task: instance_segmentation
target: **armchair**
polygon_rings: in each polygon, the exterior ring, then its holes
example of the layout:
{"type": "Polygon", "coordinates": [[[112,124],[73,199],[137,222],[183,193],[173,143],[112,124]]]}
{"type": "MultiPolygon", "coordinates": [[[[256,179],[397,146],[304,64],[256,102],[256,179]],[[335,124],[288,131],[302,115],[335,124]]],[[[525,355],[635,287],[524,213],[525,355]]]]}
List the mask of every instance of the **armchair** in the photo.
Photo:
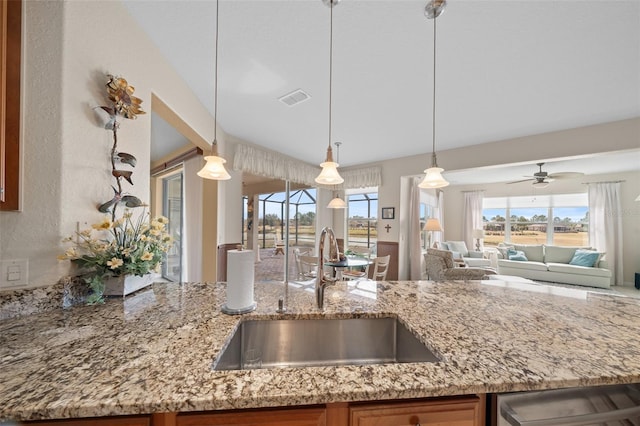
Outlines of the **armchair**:
{"type": "Polygon", "coordinates": [[[456,267],[453,260],[453,252],[446,250],[432,249],[428,249],[425,255],[426,271],[430,279],[435,281],[454,280],[480,280],[487,276],[497,274],[494,270],[488,268],[468,267],[456,267]]]}
{"type": "Polygon", "coordinates": [[[438,248],[451,251],[453,254],[454,259],[462,259],[467,266],[472,267],[490,267],[491,263],[490,259],[485,259],[483,253],[479,251],[468,251],[465,241],[448,241],[439,244],[438,248]]]}

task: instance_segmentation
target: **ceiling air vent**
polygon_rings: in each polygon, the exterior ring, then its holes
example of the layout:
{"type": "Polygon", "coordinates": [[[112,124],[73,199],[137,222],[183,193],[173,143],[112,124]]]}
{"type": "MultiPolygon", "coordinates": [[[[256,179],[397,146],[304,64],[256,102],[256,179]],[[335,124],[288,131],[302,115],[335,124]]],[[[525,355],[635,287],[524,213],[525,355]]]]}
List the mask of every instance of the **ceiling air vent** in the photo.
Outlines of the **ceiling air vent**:
{"type": "Polygon", "coordinates": [[[310,95],[300,89],[294,91],[283,96],[277,99],[289,106],[293,106],[297,104],[306,100],[310,99],[310,95]]]}

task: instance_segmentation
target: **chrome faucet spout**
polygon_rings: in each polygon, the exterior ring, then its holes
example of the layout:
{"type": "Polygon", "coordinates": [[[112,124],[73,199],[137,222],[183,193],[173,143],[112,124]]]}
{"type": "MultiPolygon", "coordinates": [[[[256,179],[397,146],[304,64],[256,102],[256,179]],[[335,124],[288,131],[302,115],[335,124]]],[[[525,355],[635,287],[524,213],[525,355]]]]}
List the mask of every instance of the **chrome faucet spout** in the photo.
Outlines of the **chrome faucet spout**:
{"type": "Polygon", "coordinates": [[[329,227],[323,227],[319,240],[318,255],[318,267],[316,276],[315,287],[316,301],[318,309],[323,309],[324,301],[324,294],[325,286],[330,283],[335,282],[336,278],[324,276],[324,258],[325,236],[329,236],[328,246],[329,250],[329,260],[333,261],[337,261],[340,259],[339,248],[333,230],[329,227]]]}

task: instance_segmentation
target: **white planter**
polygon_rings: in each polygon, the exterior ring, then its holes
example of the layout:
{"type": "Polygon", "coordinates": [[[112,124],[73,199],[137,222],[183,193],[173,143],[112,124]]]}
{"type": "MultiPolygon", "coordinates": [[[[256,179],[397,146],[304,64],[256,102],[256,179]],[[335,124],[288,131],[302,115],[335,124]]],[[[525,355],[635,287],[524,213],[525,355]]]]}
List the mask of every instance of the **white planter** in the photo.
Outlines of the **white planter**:
{"type": "Polygon", "coordinates": [[[126,275],[115,277],[111,277],[105,280],[105,287],[104,296],[119,296],[123,297],[134,292],[150,285],[154,282],[155,274],[147,274],[143,276],[126,275]]]}

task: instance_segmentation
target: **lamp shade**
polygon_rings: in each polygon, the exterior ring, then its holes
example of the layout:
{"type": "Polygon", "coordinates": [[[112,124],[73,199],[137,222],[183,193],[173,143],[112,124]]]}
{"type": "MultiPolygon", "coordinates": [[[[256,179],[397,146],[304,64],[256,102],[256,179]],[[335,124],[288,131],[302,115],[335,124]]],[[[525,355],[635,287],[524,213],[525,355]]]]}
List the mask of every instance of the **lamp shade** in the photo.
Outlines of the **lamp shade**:
{"type": "Polygon", "coordinates": [[[320,174],[315,178],[316,183],[320,184],[329,185],[335,185],[343,183],[344,180],[337,171],[338,163],[331,161],[326,161],[320,164],[322,170],[320,174]]]}
{"type": "Polygon", "coordinates": [[[346,204],[344,200],[337,196],[333,198],[327,206],[328,208],[337,209],[342,209],[346,208],[346,204]]]}
{"type": "Polygon", "coordinates": [[[484,230],[482,229],[474,229],[472,232],[472,237],[477,239],[481,239],[484,238],[484,230]]]}
{"type": "Polygon", "coordinates": [[[442,177],[441,173],[444,169],[437,167],[432,167],[425,170],[424,171],[426,174],[424,178],[418,185],[420,188],[427,189],[431,188],[433,189],[445,187],[450,184],[442,177]]]}
{"type": "Polygon", "coordinates": [[[223,165],[227,160],[215,155],[203,157],[206,161],[205,166],[196,174],[202,178],[216,180],[227,180],[231,178],[231,177],[223,165]]]}
{"type": "Polygon", "coordinates": [[[438,219],[434,218],[428,218],[424,228],[425,231],[443,231],[443,230],[440,223],[438,219]]]}

